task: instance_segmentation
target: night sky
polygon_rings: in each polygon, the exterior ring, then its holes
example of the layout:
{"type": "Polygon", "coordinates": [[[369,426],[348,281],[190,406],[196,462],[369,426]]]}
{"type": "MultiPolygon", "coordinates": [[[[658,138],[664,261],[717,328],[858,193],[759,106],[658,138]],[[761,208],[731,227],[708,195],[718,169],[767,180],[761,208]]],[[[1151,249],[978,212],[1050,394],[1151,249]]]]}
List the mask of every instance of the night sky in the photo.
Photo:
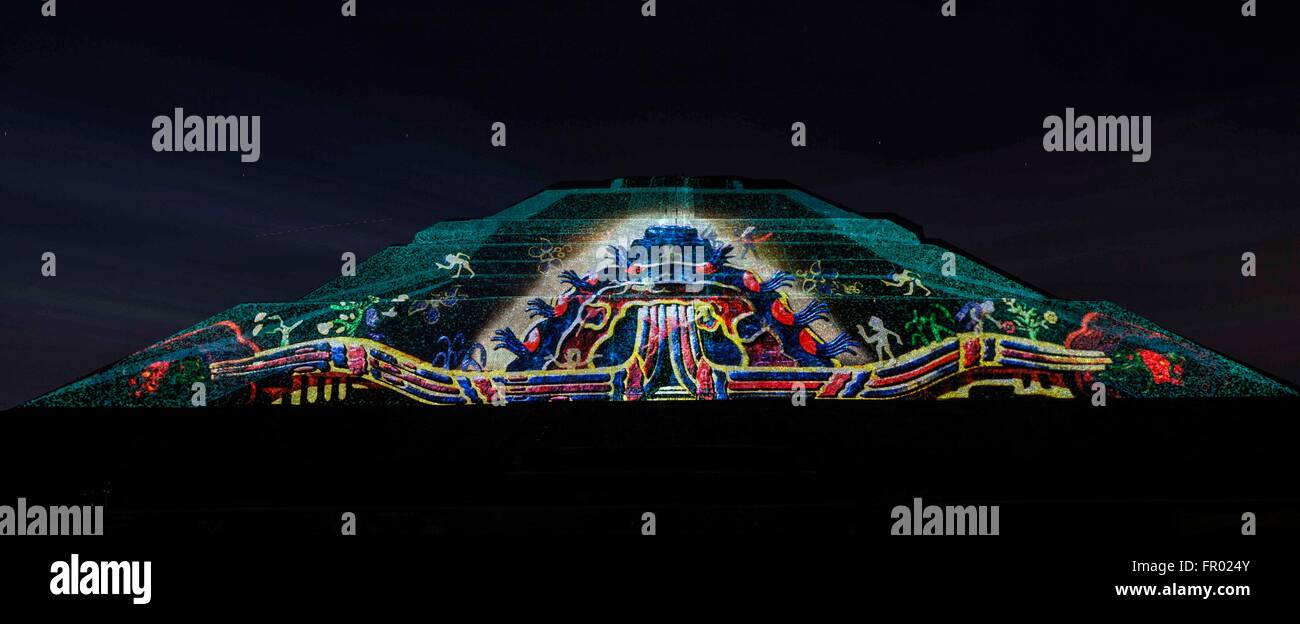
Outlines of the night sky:
{"type": "Polygon", "coordinates": [[[82,376],[238,302],[293,300],[336,275],[343,250],[364,258],[441,219],[490,215],[554,182],[675,173],[784,179],[853,210],[897,213],[941,239],[1060,298],[1112,300],[1177,333],[1288,380],[1299,381],[1300,233],[1300,54],[1293,3],[1259,0],[1260,17],[1242,18],[1237,0],[1198,2],[959,0],[957,18],[940,18],[940,0],[883,0],[874,2],[659,0],[657,18],[641,17],[641,0],[420,2],[359,0],[359,17],[343,18],[337,1],[151,1],[59,0],[57,18],[40,18],[40,0],[6,0],[0,7],[0,337],[7,372],[0,383],[0,406],[10,406],[82,376]],[[198,115],[262,115],[262,161],[243,165],[237,154],[154,153],[151,120],[177,107],[198,115]],[[1082,114],[1154,116],[1152,161],[1141,165],[1118,153],[1044,153],[1042,119],[1070,107],[1082,114]],[[493,121],[508,123],[509,147],[495,150],[488,142],[493,121]],[[1240,255],[1249,250],[1259,257],[1259,277],[1240,277],[1240,255]],[[790,147],[792,122],[807,123],[809,147],[790,147]],[[40,277],[40,256],[58,253],[58,277],[40,277]]]}

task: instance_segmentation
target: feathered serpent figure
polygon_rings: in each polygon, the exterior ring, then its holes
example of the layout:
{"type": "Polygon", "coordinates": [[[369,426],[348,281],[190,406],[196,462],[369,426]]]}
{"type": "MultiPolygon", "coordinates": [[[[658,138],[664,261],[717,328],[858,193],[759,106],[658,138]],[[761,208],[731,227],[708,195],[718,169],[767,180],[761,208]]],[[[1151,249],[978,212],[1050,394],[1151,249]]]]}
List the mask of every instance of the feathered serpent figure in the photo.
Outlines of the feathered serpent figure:
{"type": "Polygon", "coordinates": [[[782,290],[795,282],[795,277],[780,270],[766,279],[731,262],[736,247],[729,243],[699,236],[693,227],[675,225],[653,226],[629,246],[608,245],[606,266],[585,276],[568,269],[557,277],[565,289],[553,302],[538,298],[527,301],[527,312],[536,320],[520,339],[510,328],[498,329],[493,339],[496,349],[505,349],[517,357],[506,368],[513,371],[571,368],[574,360],[594,366],[620,365],[635,358],[656,358],[665,347],[688,366],[705,360],[720,364],[823,367],[837,365],[834,358],[862,347],[859,341],[846,332],[824,341],[811,326],[830,320],[830,307],[818,300],[796,311],[782,290]],[[560,354],[578,354],[578,358],[560,358],[560,354]]]}

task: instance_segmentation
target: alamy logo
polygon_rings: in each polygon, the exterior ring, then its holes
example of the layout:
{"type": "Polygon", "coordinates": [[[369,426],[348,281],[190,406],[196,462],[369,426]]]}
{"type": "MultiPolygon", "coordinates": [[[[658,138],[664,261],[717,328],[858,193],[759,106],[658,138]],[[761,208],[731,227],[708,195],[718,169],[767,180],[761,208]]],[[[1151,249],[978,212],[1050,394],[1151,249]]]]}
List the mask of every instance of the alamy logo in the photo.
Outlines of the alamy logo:
{"type": "Polygon", "coordinates": [[[1152,148],[1151,137],[1151,116],[1099,116],[1081,115],[1076,117],[1074,108],[1067,108],[1065,117],[1050,115],[1043,120],[1043,128],[1047,130],[1043,138],[1043,149],[1048,152],[1132,152],[1132,162],[1146,162],[1150,160],[1152,148]]]}
{"type": "Polygon", "coordinates": [[[895,521],[891,529],[891,535],[999,535],[999,506],[975,505],[960,506],[954,505],[943,507],[935,505],[922,506],[922,498],[914,498],[911,507],[900,505],[893,508],[891,516],[895,521]]]}
{"type": "Polygon", "coordinates": [[[601,278],[616,282],[646,282],[655,283],[666,282],[684,284],[690,289],[699,288],[709,265],[709,251],[702,245],[655,245],[647,246],[635,245],[628,248],[623,261],[601,268],[601,278]]]}
{"type": "Polygon", "coordinates": [[[151,126],[156,130],[152,143],[154,152],[239,152],[241,162],[248,163],[257,162],[260,158],[260,116],[212,116],[184,115],[184,108],[174,108],[174,116],[160,115],[155,117],[151,126]]]}
{"type": "Polygon", "coordinates": [[[38,505],[28,506],[26,498],[18,498],[16,508],[6,505],[0,507],[0,536],[25,535],[57,535],[62,536],[103,535],[103,506],[52,506],[48,508],[38,505]]]}
{"type": "Polygon", "coordinates": [[[52,575],[49,588],[52,595],[130,595],[134,604],[148,604],[151,600],[151,561],[92,561],[80,562],[79,554],[72,554],[69,561],[55,561],[50,568],[52,575]]]}

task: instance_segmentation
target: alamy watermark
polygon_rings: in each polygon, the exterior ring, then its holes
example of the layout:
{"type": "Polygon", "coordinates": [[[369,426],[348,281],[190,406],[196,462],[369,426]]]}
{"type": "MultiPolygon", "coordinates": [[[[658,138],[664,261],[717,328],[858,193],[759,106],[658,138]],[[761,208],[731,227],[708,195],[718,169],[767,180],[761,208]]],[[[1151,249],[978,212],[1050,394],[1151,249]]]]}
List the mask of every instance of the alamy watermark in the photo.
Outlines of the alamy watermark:
{"type": "Polygon", "coordinates": [[[923,505],[922,498],[913,498],[912,506],[901,505],[894,507],[891,512],[891,516],[895,521],[891,528],[891,535],[999,535],[999,506],[978,505],[950,505],[943,507],[935,505],[923,505]]]}
{"type": "Polygon", "coordinates": [[[614,258],[615,262],[602,268],[600,274],[601,279],[617,283],[636,282],[685,284],[689,291],[702,287],[701,283],[712,267],[709,249],[702,245],[633,245],[614,258]]]}
{"type": "Polygon", "coordinates": [[[70,554],[70,561],[54,561],[49,569],[52,575],[49,588],[52,595],[130,595],[134,604],[148,604],[151,599],[151,561],[89,561],[81,562],[79,554],[70,554]]]}
{"type": "Polygon", "coordinates": [[[0,536],[58,536],[103,535],[103,506],[55,506],[27,505],[27,498],[19,498],[16,506],[0,505],[0,536]]]}
{"type": "Polygon", "coordinates": [[[155,131],[152,142],[154,152],[239,152],[241,162],[252,163],[260,160],[260,116],[214,116],[185,115],[183,107],[174,108],[173,116],[157,115],[151,124],[155,131]]]}
{"type": "Polygon", "coordinates": [[[1075,108],[1066,108],[1064,117],[1050,114],[1043,120],[1043,128],[1047,130],[1043,138],[1043,149],[1048,152],[1132,152],[1131,161],[1144,163],[1150,160],[1152,150],[1151,129],[1151,116],[1107,116],[1075,115],[1075,108]]]}

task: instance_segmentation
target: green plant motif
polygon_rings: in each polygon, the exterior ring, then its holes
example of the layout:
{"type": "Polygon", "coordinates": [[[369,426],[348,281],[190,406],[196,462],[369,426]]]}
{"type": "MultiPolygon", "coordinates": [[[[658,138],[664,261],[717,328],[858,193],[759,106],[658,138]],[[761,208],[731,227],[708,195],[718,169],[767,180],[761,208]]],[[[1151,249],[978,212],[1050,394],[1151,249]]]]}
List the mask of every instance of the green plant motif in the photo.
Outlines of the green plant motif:
{"type": "Polygon", "coordinates": [[[955,331],[951,326],[953,322],[953,318],[950,312],[942,306],[936,304],[931,306],[928,315],[923,316],[914,308],[912,319],[905,323],[905,330],[910,332],[910,342],[913,347],[928,345],[942,341],[946,337],[955,336],[955,331]]]}
{"type": "MultiPolygon", "coordinates": [[[[396,316],[395,308],[390,306],[388,310],[381,312],[377,312],[377,307],[383,300],[376,296],[370,295],[366,301],[341,301],[336,304],[331,304],[330,309],[338,313],[335,319],[317,324],[317,331],[323,335],[341,335],[354,336],[363,322],[372,327],[377,324],[379,316],[388,317],[396,316]]],[[[389,301],[395,303],[405,302],[409,299],[409,295],[403,294],[389,301]]]]}
{"type": "Polygon", "coordinates": [[[299,320],[298,322],[287,326],[280,315],[272,315],[268,316],[266,312],[259,312],[253,319],[256,324],[251,333],[254,336],[258,336],[263,329],[265,323],[273,320],[278,322],[278,328],[269,331],[279,332],[281,335],[280,347],[287,346],[291,343],[289,338],[292,331],[302,324],[303,320],[299,320]]]}
{"type": "Polygon", "coordinates": [[[1011,322],[1015,330],[1024,332],[1027,337],[1032,340],[1037,340],[1039,331],[1057,323],[1059,319],[1056,313],[1052,311],[1047,311],[1039,315],[1036,309],[1024,307],[1012,298],[1004,298],[1003,302],[1007,307],[1012,316],[1011,322]]]}

